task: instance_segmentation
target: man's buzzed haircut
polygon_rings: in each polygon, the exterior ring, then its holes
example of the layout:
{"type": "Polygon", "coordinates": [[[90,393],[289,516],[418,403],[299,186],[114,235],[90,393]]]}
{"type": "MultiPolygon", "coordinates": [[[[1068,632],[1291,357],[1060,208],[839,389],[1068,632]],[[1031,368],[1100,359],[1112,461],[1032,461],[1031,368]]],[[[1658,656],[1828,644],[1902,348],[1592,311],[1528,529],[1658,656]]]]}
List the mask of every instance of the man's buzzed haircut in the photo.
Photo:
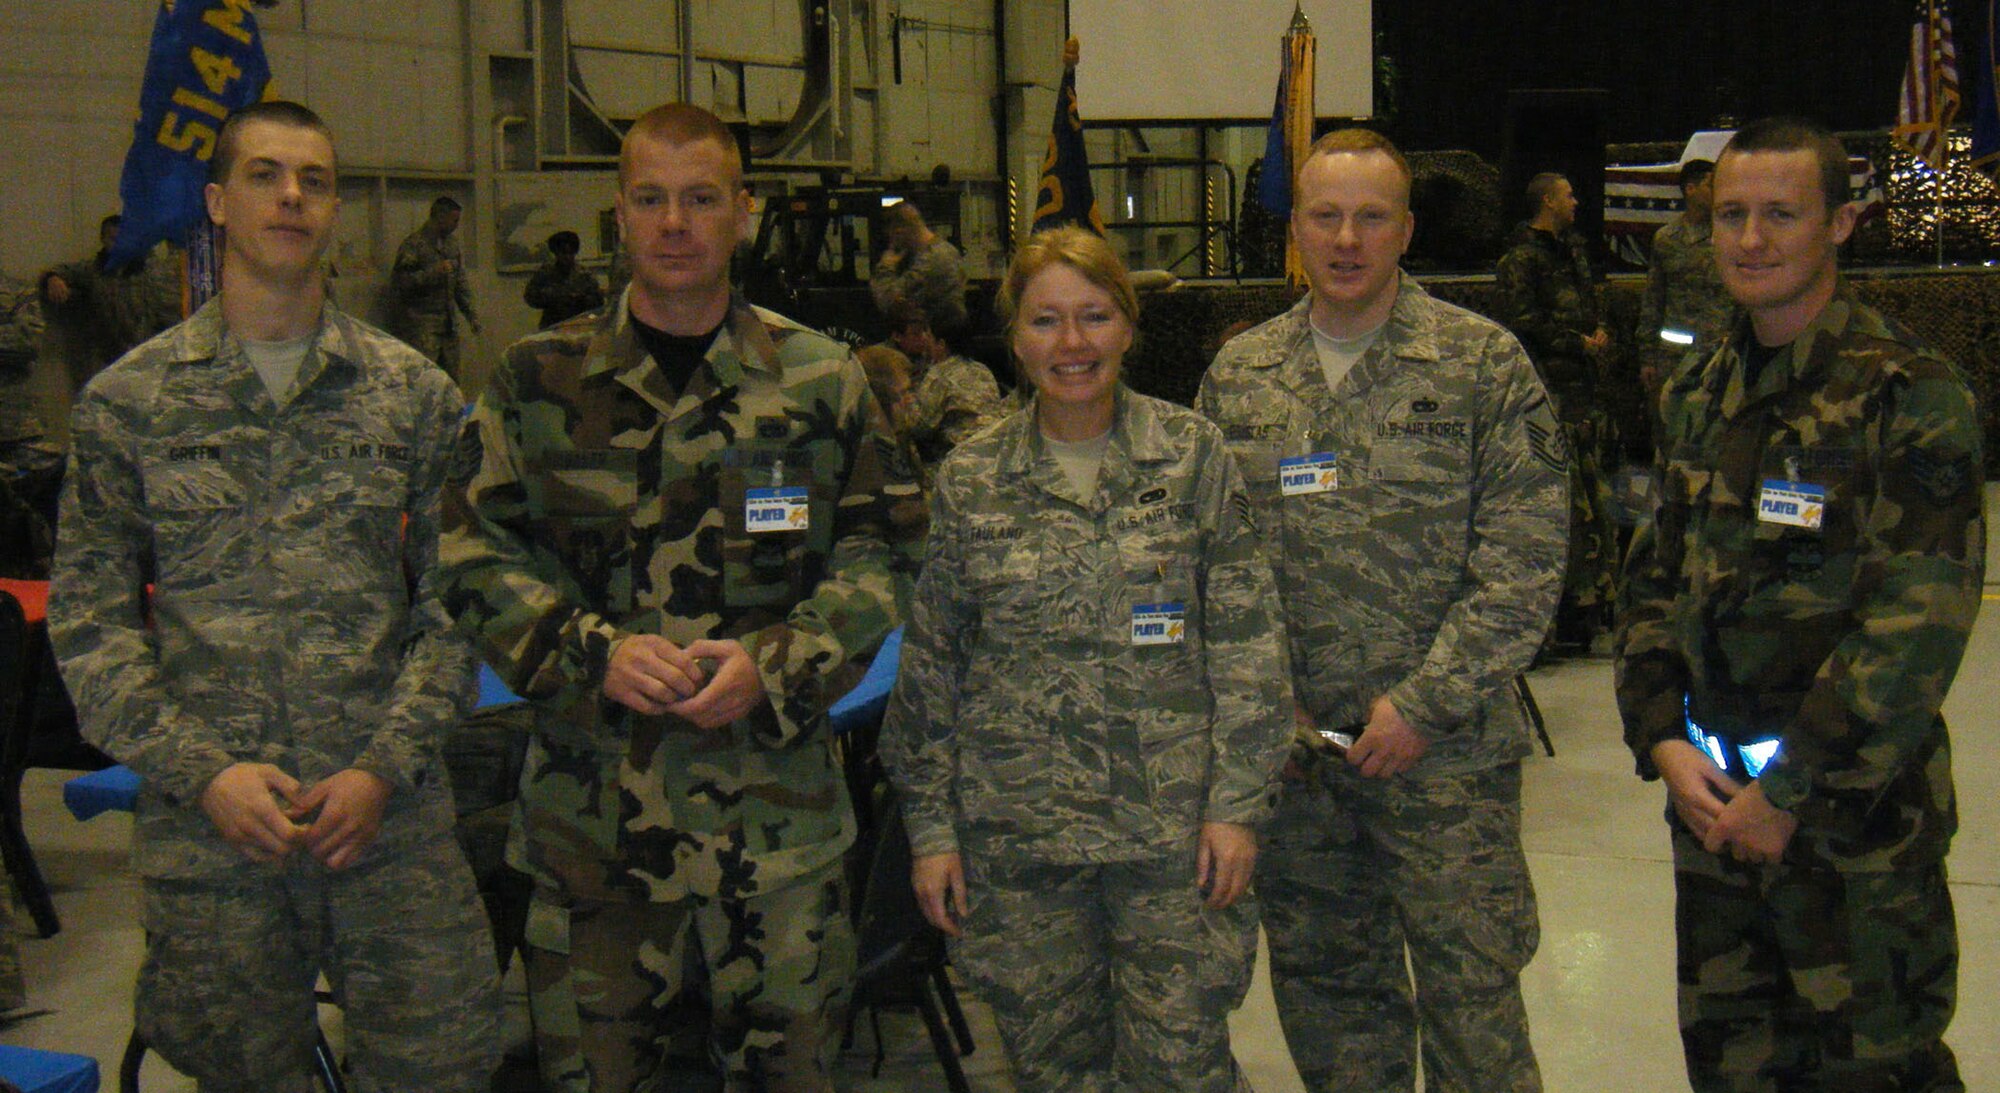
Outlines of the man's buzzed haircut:
{"type": "Polygon", "coordinates": [[[457,212],[462,211],[462,204],[449,195],[442,195],[434,199],[430,207],[430,215],[434,217],[443,212],[457,212]]]}
{"type": "Polygon", "coordinates": [[[286,100],[268,100],[249,105],[230,114],[223,124],[217,138],[215,150],[209,164],[209,181],[218,184],[226,181],[237,156],[241,130],[244,125],[257,121],[264,121],[295,128],[309,129],[325,137],[330,147],[334,143],[333,134],[324,121],[312,110],[298,103],[286,100]]]}
{"type": "Polygon", "coordinates": [[[1715,167],[1714,161],[1706,159],[1692,159],[1683,164],[1680,169],[1678,179],[1679,188],[1685,191],[1696,186],[1713,175],[1715,167]]]}
{"type": "Polygon", "coordinates": [[[1540,212],[1547,199],[1556,189],[1559,183],[1567,181],[1566,176],[1557,172],[1542,172],[1532,177],[1526,187],[1525,192],[1529,205],[1531,214],[1540,212]]]}
{"type": "Polygon", "coordinates": [[[692,104],[673,102],[654,107],[636,120],[625,133],[620,150],[618,181],[621,189],[625,184],[633,155],[632,149],[636,141],[642,138],[675,145],[683,145],[703,140],[714,141],[729,153],[735,176],[735,185],[740,188],[743,171],[740,148],[734,134],[714,113],[692,104]]]}
{"type": "MultiPolygon", "coordinates": [[[[1391,159],[1403,181],[1403,204],[1407,208],[1413,183],[1413,172],[1405,156],[1391,140],[1377,131],[1362,127],[1349,127],[1330,131],[1317,138],[1299,164],[1300,173],[1315,158],[1323,155],[1379,153],[1391,159]]],[[[1296,176],[1293,187],[1296,193],[1296,176]]]]}
{"type": "Polygon", "coordinates": [[[1815,157],[1828,216],[1850,200],[1848,154],[1843,144],[1824,126],[1810,119],[1800,117],[1780,116],[1756,120],[1740,128],[1724,148],[1719,161],[1732,155],[1771,152],[1811,151],[1815,157]]]}

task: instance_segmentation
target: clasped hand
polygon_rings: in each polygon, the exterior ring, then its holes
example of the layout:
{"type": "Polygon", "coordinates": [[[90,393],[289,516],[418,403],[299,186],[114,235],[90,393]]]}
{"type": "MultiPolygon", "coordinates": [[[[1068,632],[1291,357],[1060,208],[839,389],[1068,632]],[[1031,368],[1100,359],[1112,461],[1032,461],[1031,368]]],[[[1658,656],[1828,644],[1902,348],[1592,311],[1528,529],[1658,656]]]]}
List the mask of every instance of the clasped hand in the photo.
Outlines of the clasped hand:
{"type": "Polygon", "coordinates": [[[201,795],[199,805],[225,840],[253,862],[279,862],[302,847],[331,870],[342,870],[355,863],[379,835],[382,817],[394,787],[386,779],[366,771],[348,768],[308,787],[272,764],[241,762],[228,767],[212,779],[201,795]]]}
{"type": "Polygon", "coordinates": [[[605,697],[647,716],[676,715],[704,729],[722,728],[749,713],[767,698],[756,665],[739,641],[697,640],[683,648],[660,636],[641,634],[624,639],[613,649],[602,688],[605,697]]]}
{"type": "Polygon", "coordinates": [[[1770,804],[1758,783],[1741,784],[1714,764],[1704,753],[1686,741],[1668,740],[1654,746],[1650,754],[1666,785],[1675,812],[1710,854],[1727,854],[1741,863],[1766,864],[1780,861],[1799,825],[1795,816],[1770,804]]]}

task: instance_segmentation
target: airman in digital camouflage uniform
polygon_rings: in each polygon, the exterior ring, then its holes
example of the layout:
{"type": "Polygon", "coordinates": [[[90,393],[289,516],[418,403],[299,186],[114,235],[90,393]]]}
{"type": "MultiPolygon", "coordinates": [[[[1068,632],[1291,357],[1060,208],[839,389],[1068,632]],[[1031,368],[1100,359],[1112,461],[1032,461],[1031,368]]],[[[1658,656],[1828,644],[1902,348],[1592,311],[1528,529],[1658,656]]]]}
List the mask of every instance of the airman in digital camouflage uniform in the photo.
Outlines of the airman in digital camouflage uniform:
{"type": "Polygon", "coordinates": [[[579,317],[512,346],[474,410],[464,437],[474,472],[447,511],[448,604],[489,660],[537,709],[510,858],[536,880],[525,959],[545,1084],[552,1090],[621,1093],[657,1080],[664,1015],[683,990],[683,964],[692,948],[707,975],[713,1054],[733,1090],[824,1093],[853,961],[841,859],[856,830],[841,771],[830,750],[825,712],[897,621],[925,522],[916,486],[885,473],[886,427],[858,365],[842,346],[731,295],[727,263],[748,229],[749,202],[734,138],[710,112],[672,103],[643,115],[625,137],[616,207],[634,269],[629,291],[602,314],[579,317]]]}
{"type": "Polygon", "coordinates": [[[1539,943],[1536,904],[1520,842],[1521,760],[1528,750],[1527,722],[1510,686],[1533,658],[1558,595],[1564,546],[1566,450],[1542,385],[1516,339],[1490,321],[1435,299],[1397,267],[1412,234],[1407,164],[1388,140],[1363,129],[1324,135],[1300,168],[1291,227],[1313,289],[1294,309],[1227,342],[1204,378],[1196,407],[1220,425],[1239,461],[1284,601],[1300,732],[1258,880],[1278,1011],[1298,1070],[1313,1092],[1413,1090],[1421,1038],[1425,1089],[1469,1093],[1540,1090],[1518,978],[1539,943]]]}
{"type": "Polygon", "coordinates": [[[1943,858],[1957,823],[1948,738],[1940,711],[1980,606],[1984,550],[1981,436],[1974,400],[1957,369],[1840,286],[1835,255],[1854,227],[1844,148],[1816,124],[1776,118],[1743,127],[1720,156],[1715,177],[1715,239],[1723,282],[1749,315],[1705,365],[1680,370],[1666,390],[1660,502],[1629,553],[1616,685],[1627,740],[1642,776],[1666,781],[1675,875],[1681,1033],[1689,1076],[1696,1093],[1757,1090],[1958,1091],[1965,1089],[1943,1034],[1955,1007],[1957,944],[1943,858]]]}
{"type": "Polygon", "coordinates": [[[1253,826],[1269,818],[1292,724],[1269,568],[1257,552],[1248,499],[1218,431],[1194,413],[1120,388],[1119,361],[1131,344],[1137,301],[1107,243],[1074,226],[1038,235],[1024,247],[1001,290],[1015,352],[1038,389],[1034,403],[953,452],[938,474],[930,541],[883,735],[884,760],[903,795],[919,899],[931,921],[957,936],[956,961],[992,1006],[1022,1093],[1229,1093],[1243,1087],[1230,1055],[1226,1014],[1241,1001],[1255,947],[1255,909],[1242,897],[1256,855],[1253,826]]]}
{"type": "Polygon", "coordinates": [[[1545,383],[1555,411],[1565,426],[1571,451],[1569,492],[1570,516],[1565,586],[1557,617],[1557,637],[1566,645],[1588,645],[1611,606],[1618,555],[1605,472],[1609,424],[1599,395],[1603,359],[1610,349],[1585,244],[1573,229],[1577,204],[1570,182],[1559,174],[1541,174],[1530,181],[1527,192],[1535,214],[1517,228],[1511,249],[1501,258],[1495,274],[1502,307],[1501,321],[1519,338],[1545,383]]]}
{"type": "Polygon", "coordinates": [[[87,739],[140,774],[132,859],[143,880],[146,954],[138,979],[137,1027],[150,1046],[207,1093],[304,1093],[313,1088],[314,981],[323,972],[344,1004],[350,1089],[484,1091],[499,1060],[497,979],[491,941],[470,873],[452,833],[453,805],[437,746],[472,698],[473,662],[436,595],[437,500],[451,463],[461,398],[448,379],[404,345],[327,304],[321,265],[338,209],[332,139],[315,114],[291,102],[265,102],[233,115],[220,132],[206,195],[210,217],[227,229],[220,295],[187,320],[101,372],[77,402],[50,608],[51,633],[87,739]]]}
{"type": "Polygon", "coordinates": [[[1660,386],[1682,360],[1692,354],[1705,361],[1721,344],[1729,331],[1735,308],[1717,269],[1710,221],[1713,192],[1713,161],[1690,160],[1681,167],[1680,185],[1684,198],[1684,212],[1654,233],[1646,288],[1635,330],[1641,362],[1640,378],[1648,397],[1649,415],[1657,420],[1660,386]],[[1674,334],[1674,340],[1666,340],[1662,334],[1674,334]]]}
{"type": "Polygon", "coordinates": [[[460,245],[453,236],[462,216],[462,206],[448,195],[434,199],[426,222],[402,241],[393,263],[390,282],[395,301],[393,332],[456,379],[460,363],[461,345],[457,316],[461,314],[476,334],[481,328],[474,309],[460,245]]]}
{"type": "MultiPolygon", "coordinates": [[[[41,306],[32,287],[0,277],[0,478],[16,503],[26,506],[27,512],[12,514],[53,524],[55,496],[60,484],[63,459],[61,448],[45,434],[35,375],[44,328],[41,306]]],[[[9,559],[0,565],[0,576],[13,564],[36,561],[45,566],[48,556],[43,552],[38,559],[9,559]]],[[[39,526],[30,536],[38,541],[47,537],[47,529],[39,526]]],[[[10,575],[29,576],[24,572],[10,575]]]]}
{"type": "Polygon", "coordinates": [[[935,466],[957,445],[1007,414],[1008,410],[992,372],[984,363],[956,354],[922,316],[909,312],[890,338],[911,363],[912,392],[909,407],[899,423],[903,435],[911,441],[927,465],[935,466]]]}

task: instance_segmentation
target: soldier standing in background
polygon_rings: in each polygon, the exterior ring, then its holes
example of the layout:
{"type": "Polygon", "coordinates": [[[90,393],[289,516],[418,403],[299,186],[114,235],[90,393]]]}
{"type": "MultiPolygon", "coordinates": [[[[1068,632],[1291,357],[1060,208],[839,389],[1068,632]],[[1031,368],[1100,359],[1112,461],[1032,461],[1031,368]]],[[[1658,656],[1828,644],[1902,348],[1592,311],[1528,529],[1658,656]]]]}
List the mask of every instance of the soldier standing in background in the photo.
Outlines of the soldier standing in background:
{"type": "Polygon", "coordinates": [[[1665,780],[1675,875],[1681,1037],[1696,1093],[1773,1089],[1964,1091],[1944,1034],[1956,1001],[1958,947],[1944,860],[1957,821],[1947,731],[1940,712],[1980,607],[1984,555],[1982,434],[1973,397],[1955,367],[1858,299],[1837,277],[1837,250],[1854,229],[1845,149],[1816,123],[1776,118],[1742,127],[1722,153],[1715,172],[1715,243],[1723,283],[1748,314],[1706,364],[1677,371],[1664,397],[1659,506],[1631,545],[1617,653],[1617,698],[1640,776],[1665,780]]]}
{"type": "Polygon", "coordinates": [[[581,241],[575,232],[564,230],[552,234],[546,244],[552,256],[532,276],[524,291],[524,300],[529,306],[541,309],[539,329],[547,329],[575,315],[601,307],[606,297],[595,276],[577,264],[581,241]]]}
{"type": "Polygon", "coordinates": [[[447,507],[447,603],[506,681],[537,708],[510,857],[537,883],[526,936],[526,966],[545,1086],[568,1093],[623,1093],[659,1080],[671,1009],[692,988],[684,972],[690,953],[706,973],[712,1054],[733,1090],[826,1093],[854,956],[842,855],[855,837],[855,822],[825,712],[899,618],[924,524],[918,487],[885,471],[888,432],[860,367],[841,345],[742,300],[727,281],[731,254],[748,233],[750,204],[736,140],[708,110],[673,102],[643,114],[623,139],[616,207],[634,276],[622,304],[524,339],[506,352],[463,433],[470,476],[447,507]]]}
{"type": "Polygon", "coordinates": [[[1563,596],[1557,611],[1555,637],[1558,646],[1587,648],[1606,621],[1612,605],[1617,554],[1605,467],[1609,423],[1598,398],[1604,360],[1612,344],[1604,327],[1584,241],[1573,229],[1577,204],[1570,181],[1560,175],[1546,172],[1531,179],[1526,191],[1535,214],[1517,228],[1510,250],[1502,256],[1496,272],[1504,323],[1520,340],[1540,374],[1567,435],[1570,452],[1568,556],[1563,596]]]}
{"type": "Polygon", "coordinates": [[[1683,214],[1654,233],[1646,288],[1635,332],[1641,364],[1640,378],[1647,397],[1647,416],[1657,429],[1660,387],[1684,358],[1692,355],[1704,361],[1714,353],[1728,333],[1735,306],[1721,280],[1716,261],[1710,221],[1713,191],[1713,161],[1696,159],[1682,165],[1679,183],[1685,201],[1683,214]]]}
{"type": "Polygon", "coordinates": [[[461,348],[457,320],[459,312],[476,335],[482,328],[474,310],[460,246],[453,236],[462,216],[462,206],[448,195],[434,199],[426,223],[410,234],[399,247],[393,263],[390,285],[394,299],[392,332],[437,364],[452,378],[457,379],[461,348]]]}
{"type": "Polygon", "coordinates": [[[889,208],[884,214],[888,246],[877,259],[870,280],[871,295],[879,312],[899,322],[912,307],[921,312],[933,331],[946,338],[954,337],[968,319],[965,302],[966,282],[961,254],[952,244],[930,228],[914,203],[906,200],[889,208]]]}
{"type": "Polygon", "coordinates": [[[1413,233],[1409,166],[1393,144],[1370,130],[1344,129],[1319,138],[1299,170],[1291,226],[1312,290],[1293,310],[1229,341],[1203,379],[1197,407],[1221,426],[1246,477],[1262,540],[1284,595],[1299,732],[1258,880],[1278,1011],[1298,1070],[1312,1092],[1414,1090],[1420,1040],[1425,1088],[1436,1093],[1528,1093],[1541,1089],[1518,978],[1539,943],[1536,903],[1521,844],[1521,760],[1529,748],[1527,722],[1511,686],[1536,652],[1558,595],[1564,532],[1565,448],[1543,387],[1517,341],[1493,322],[1435,299],[1398,267],[1413,233]]]}
{"type": "Polygon", "coordinates": [[[76,333],[78,344],[68,360],[71,391],[80,390],[97,371],[181,319],[182,292],[179,253],[163,243],[115,271],[108,267],[108,257],[122,222],[120,214],[107,215],[100,223],[100,249],[91,260],[63,264],[41,274],[38,290],[45,317],[76,333]]]}
{"type": "Polygon", "coordinates": [[[35,377],[44,327],[40,303],[32,288],[10,279],[0,279],[0,481],[12,500],[0,503],[0,531],[12,551],[0,568],[0,576],[41,577],[44,573],[8,572],[8,567],[21,564],[46,566],[64,458],[60,447],[46,436],[35,377]],[[39,522],[39,527],[16,527],[16,521],[39,522]]]}
{"type": "Polygon", "coordinates": [[[101,372],[77,401],[49,614],[52,639],[86,739],[141,775],[131,853],[143,886],[146,953],[137,985],[136,1028],[151,1047],[208,1093],[306,1093],[314,1087],[315,981],[323,972],[342,999],[354,1089],[484,1092],[499,1060],[497,975],[486,921],[453,830],[452,796],[436,748],[473,697],[473,661],[437,599],[435,528],[462,401],[450,382],[406,346],[325,303],[323,261],[337,214],[334,146],[323,122],[299,104],[269,101],[238,111],[221,128],[206,194],[209,216],[227,231],[220,293],[187,321],[101,372]]]}

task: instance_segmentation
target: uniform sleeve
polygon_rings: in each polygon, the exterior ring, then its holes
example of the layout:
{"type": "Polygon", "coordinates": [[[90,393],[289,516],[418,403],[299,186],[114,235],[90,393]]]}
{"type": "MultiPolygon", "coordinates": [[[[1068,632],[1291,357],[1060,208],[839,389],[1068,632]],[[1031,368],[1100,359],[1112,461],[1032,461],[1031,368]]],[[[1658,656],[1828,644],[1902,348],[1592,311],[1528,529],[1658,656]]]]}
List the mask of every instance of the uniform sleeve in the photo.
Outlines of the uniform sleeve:
{"type": "Polygon", "coordinates": [[[1779,754],[1760,777],[1773,804],[1793,811],[1807,828],[1831,822],[1834,803],[1820,789],[1851,797],[1881,790],[1935,750],[1942,704],[1963,655],[1982,597],[1984,549],[1982,436],[1973,397],[1948,366],[1894,378],[1878,449],[1877,493],[1868,506],[1853,582],[1855,627],[1823,663],[1797,714],[1797,723],[1811,729],[1786,731],[1779,754]]]}
{"type": "Polygon", "coordinates": [[[921,574],[916,584],[903,643],[898,678],[886,712],[879,744],[883,762],[901,797],[903,813],[914,854],[924,856],[958,851],[955,824],[958,812],[956,788],[958,708],[969,652],[980,623],[979,604],[967,594],[961,518],[951,503],[954,492],[948,467],[932,500],[930,530],[921,574]]]}
{"type": "Polygon", "coordinates": [[[1496,271],[1496,286],[1500,292],[1503,324],[1539,357],[1550,355],[1573,357],[1584,355],[1583,335],[1563,322],[1555,301],[1547,290],[1552,280],[1549,271],[1530,245],[1515,248],[1503,256],[1496,271]]]}
{"type": "Polygon", "coordinates": [[[454,300],[460,312],[474,323],[478,321],[469,284],[469,276],[461,253],[455,260],[455,265],[450,275],[454,300]]]}
{"type": "MultiPolygon", "coordinates": [[[[1691,675],[1670,622],[1670,609],[1684,582],[1677,566],[1671,562],[1667,547],[1680,541],[1683,515],[1660,499],[1649,515],[1641,519],[1628,548],[1620,580],[1615,646],[1614,687],[1627,746],[1633,752],[1637,773],[1647,781],[1660,777],[1650,755],[1653,747],[1666,740],[1684,737],[1684,701],[1691,675]]],[[[1654,482],[1665,483],[1665,466],[1656,451],[1654,482]]]]}
{"type": "Polygon", "coordinates": [[[1657,232],[1651,244],[1647,280],[1641,299],[1640,309],[1634,328],[1634,336],[1642,350],[1649,357],[1655,354],[1664,313],[1667,275],[1663,265],[1662,247],[1657,232]]]}
{"type": "Polygon", "coordinates": [[[1275,609],[1279,601],[1271,569],[1259,549],[1250,501],[1242,479],[1217,434],[1202,463],[1217,470],[1207,475],[1203,511],[1210,530],[1203,562],[1203,634],[1214,714],[1210,730],[1212,761],[1204,821],[1258,825],[1275,813],[1277,775],[1288,754],[1294,726],[1291,676],[1280,619],[1275,609]]]}
{"type": "Polygon", "coordinates": [[[868,389],[860,364],[850,356],[842,363],[838,429],[849,456],[834,514],[835,530],[826,575],[808,597],[793,607],[785,621],[744,636],[740,641],[756,663],[777,718],[755,734],[768,746],[781,746],[817,726],[837,695],[827,694],[829,681],[850,662],[869,653],[903,619],[927,519],[916,483],[892,469],[900,464],[889,456],[894,442],[885,417],[868,389]]]}
{"type": "Polygon", "coordinates": [[[145,591],[151,568],[151,534],[133,431],[108,399],[88,388],[71,415],[72,445],[61,505],[58,543],[51,583],[50,637],[78,712],[82,735],[178,804],[193,804],[217,774],[240,760],[212,727],[181,711],[162,680],[156,647],[147,630],[145,591]]]}
{"type": "Polygon", "coordinates": [[[1480,416],[1475,426],[1476,481],[1464,595],[1449,608],[1424,660],[1415,672],[1390,688],[1387,696],[1400,714],[1424,732],[1434,735],[1470,723],[1479,706],[1529,666],[1547,628],[1560,593],[1566,559],[1568,520],[1568,451],[1544,389],[1516,340],[1497,330],[1488,336],[1480,373],[1485,379],[1480,416]]]}
{"type": "MultiPolygon", "coordinates": [[[[444,603],[460,628],[471,636],[477,650],[515,692],[552,710],[583,710],[601,703],[601,687],[612,646],[624,636],[609,620],[581,606],[587,601],[564,574],[560,558],[535,542],[534,517],[521,475],[523,436],[529,427],[518,398],[515,357],[509,352],[461,428],[451,484],[445,489],[440,549],[444,603]]],[[[595,724],[598,718],[580,712],[572,722],[595,724]]]]}
{"type": "Polygon", "coordinates": [[[955,447],[999,416],[1001,398],[997,384],[983,364],[968,362],[955,368],[938,382],[919,389],[912,414],[911,438],[922,445],[941,438],[947,446],[955,447]]]}
{"type": "Polygon", "coordinates": [[[405,506],[407,524],[403,547],[406,571],[415,576],[402,649],[402,661],[381,723],[353,765],[390,781],[400,789],[414,789],[442,740],[467,712],[475,691],[475,661],[466,639],[454,630],[442,600],[439,549],[440,499],[447,482],[455,445],[462,397],[453,383],[434,370],[426,370],[425,427],[420,459],[405,506]]]}

